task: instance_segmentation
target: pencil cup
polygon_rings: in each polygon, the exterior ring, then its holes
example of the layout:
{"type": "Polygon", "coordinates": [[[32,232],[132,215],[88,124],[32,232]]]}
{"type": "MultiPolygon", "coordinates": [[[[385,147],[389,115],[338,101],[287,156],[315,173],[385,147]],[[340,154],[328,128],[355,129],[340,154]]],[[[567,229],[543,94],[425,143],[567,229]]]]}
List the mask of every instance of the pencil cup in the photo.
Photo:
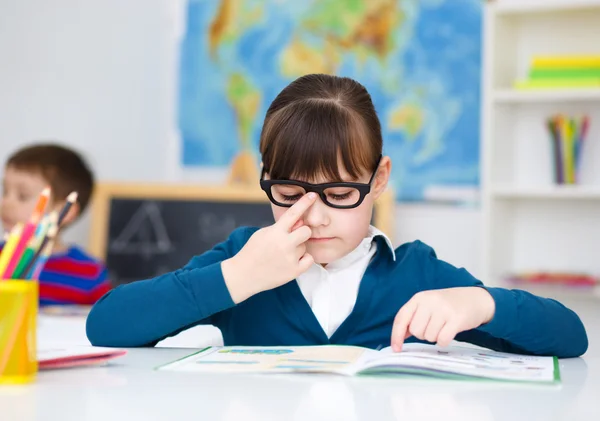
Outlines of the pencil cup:
{"type": "Polygon", "coordinates": [[[33,382],[38,371],[37,352],[36,324],[38,311],[38,282],[30,280],[0,280],[0,385],[7,384],[23,384],[33,382]]]}

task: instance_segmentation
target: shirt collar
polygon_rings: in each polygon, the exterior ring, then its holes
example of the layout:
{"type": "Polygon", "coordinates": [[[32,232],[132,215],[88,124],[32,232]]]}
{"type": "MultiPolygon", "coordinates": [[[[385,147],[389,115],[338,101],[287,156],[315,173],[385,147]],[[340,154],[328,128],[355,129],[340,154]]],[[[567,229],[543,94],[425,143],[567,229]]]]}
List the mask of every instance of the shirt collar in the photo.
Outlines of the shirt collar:
{"type": "Polygon", "coordinates": [[[396,259],[395,250],[393,246],[392,242],[387,235],[375,227],[371,225],[369,228],[369,236],[371,236],[366,238],[371,238],[371,240],[375,239],[376,237],[380,237],[384,240],[392,255],[393,260],[395,261],[396,259]]]}
{"type": "Polygon", "coordinates": [[[384,233],[373,226],[370,226],[367,235],[355,249],[346,255],[335,261],[331,262],[327,265],[327,269],[334,270],[348,267],[369,253],[373,247],[383,243],[388,247],[392,255],[393,260],[395,260],[395,252],[391,241],[384,233]],[[376,241],[379,238],[383,239],[385,241],[376,241]],[[376,244],[373,244],[375,240],[376,244]]]}

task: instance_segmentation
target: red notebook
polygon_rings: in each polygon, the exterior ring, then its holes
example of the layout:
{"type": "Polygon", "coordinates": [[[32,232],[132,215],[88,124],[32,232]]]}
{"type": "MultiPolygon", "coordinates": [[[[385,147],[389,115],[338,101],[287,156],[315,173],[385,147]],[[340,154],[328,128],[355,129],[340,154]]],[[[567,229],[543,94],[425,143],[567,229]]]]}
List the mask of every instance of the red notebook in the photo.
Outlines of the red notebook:
{"type": "Polygon", "coordinates": [[[126,355],[126,351],[122,349],[87,346],[67,346],[65,347],[51,347],[38,349],[37,355],[38,359],[38,366],[40,370],[85,366],[94,365],[98,365],[110,360],[126,355]]]}

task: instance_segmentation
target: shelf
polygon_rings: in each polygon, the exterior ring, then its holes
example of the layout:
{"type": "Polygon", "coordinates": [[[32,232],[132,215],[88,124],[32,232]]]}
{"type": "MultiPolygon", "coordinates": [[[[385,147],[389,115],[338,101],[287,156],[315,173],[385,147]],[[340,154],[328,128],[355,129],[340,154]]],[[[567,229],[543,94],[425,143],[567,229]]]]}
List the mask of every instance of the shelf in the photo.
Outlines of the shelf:
{"type": "Polygon", "coordinates": [[[567,11],[583,11],[591,9],[597,9],[600,11],[600,0],[510,0],[497,0],[494,10],[497,15],[512,15],[538,13],[564,12],[567,11]]]}
{"type": "MultiPolygon", "coordinates": [[[[483,40],[484,44],[483,102],[481,147],[482,153],[482,270],[483,278],[500,280],[507,273],[543,269],[549,271],[578,271],[600,275],[600,260],[597,256],[600,240],[600,173],[597,165],[600,161],[600,145],[593,140],[600,139],[600,127],[593,122],[600,119],[600,86],[579,87],[516,89],[515,82],[528,76],[533,58],[553,56],[595,56],[600,54],[600,0],[489,0],[485,5],[483,40]],[[560,113],[573,116],[589,115],[592,122],[580,167],[580,185],[557,185],[553,183],[554,153],[546,122],[549,116],[560,113]]],[[[600,288],[556,288],[544,285],[519,285],[544,295],[600,298],[600,288]]]]}
{"type": "Polygon", "coordinates": [[[600,186],[578,186],[573,186],[527,187],[497,186],[492,189],[492,195],[497,198],[516,199],[541,199],[564,200],[576,199],[581,200],[600,200],[600,186]]]}
{"type": "Polygon", "coordinates": [[[528,91],[507,89],[499,90],[494,91],[493,98],[496,103],[507,104],[532,103],[563,102],[571,102],[600,101],[600,88],[583,88],[579,89],[564,89],[542,90],[526,90],[528,91]]]}

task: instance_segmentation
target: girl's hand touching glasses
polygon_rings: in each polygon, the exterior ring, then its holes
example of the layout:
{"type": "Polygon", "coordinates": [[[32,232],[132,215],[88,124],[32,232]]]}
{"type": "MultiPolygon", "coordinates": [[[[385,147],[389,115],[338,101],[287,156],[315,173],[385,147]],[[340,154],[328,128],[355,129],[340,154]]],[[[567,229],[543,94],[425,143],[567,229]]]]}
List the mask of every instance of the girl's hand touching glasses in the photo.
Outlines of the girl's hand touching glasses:
{"type": "Polygon", "coordinates": [[[311,228],[303,224],[301,218],[306,211],[314,204],[317,197],[316,193],[307,193],[282,215],[276,223],[255,232],[241,250],[233,257],[222,262],[221,267],[224,278],[232,298],[236,304],[260,292],[272,289],[291,281],[304,272],[312,265],[314,261],[312,256],[306,252],[306,242],[312,235],[311,228]]]}

